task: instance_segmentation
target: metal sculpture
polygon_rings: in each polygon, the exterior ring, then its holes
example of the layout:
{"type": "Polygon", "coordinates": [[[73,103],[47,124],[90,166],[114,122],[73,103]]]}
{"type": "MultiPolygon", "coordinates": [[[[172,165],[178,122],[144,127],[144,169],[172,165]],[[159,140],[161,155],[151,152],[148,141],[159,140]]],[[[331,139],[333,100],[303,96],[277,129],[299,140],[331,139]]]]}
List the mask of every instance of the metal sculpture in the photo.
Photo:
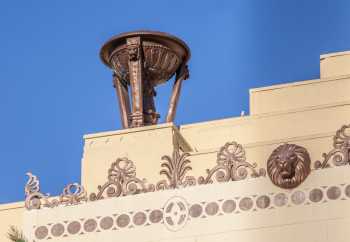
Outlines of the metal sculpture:
{"type": "Polygon", "coordinates": [[[300,185],[306,178],[309,174],[311,170],[310,168],[311,162],[309,154],[305,148],[294,144],[287,144],[287,143],[277,147],[272,153],[269,158],[267,162],[267,172],[272,182],[276,185],[282,188],[289,189],[294,188],[300,185]]]}
{"type": "Polygon", "coordinates": [[[166,122],[172,122],[175,117],[178,102],[181,89],[182,82],[189,77],[188,69],[186,64],[190,57],[190,51],[187,45],[181,40],[171,35],[162,32],[144,31],[138,31],[120,34],[114,37],[105,43],[101,49],[100,56],[104,64],[113,69],[113,82],[118,98],[122,123],[123,128],[138,127],[148,125],[157,124],[160,115],[156,111],[154,100],[156,95],[155,86],[166,82],[175,75],[175,80],[170,100],[166,122]],[[130,101],[129,93],[131,94],[131,106],[130,101]],[[129,91],[129,85],[132,89],[129,91]]]}

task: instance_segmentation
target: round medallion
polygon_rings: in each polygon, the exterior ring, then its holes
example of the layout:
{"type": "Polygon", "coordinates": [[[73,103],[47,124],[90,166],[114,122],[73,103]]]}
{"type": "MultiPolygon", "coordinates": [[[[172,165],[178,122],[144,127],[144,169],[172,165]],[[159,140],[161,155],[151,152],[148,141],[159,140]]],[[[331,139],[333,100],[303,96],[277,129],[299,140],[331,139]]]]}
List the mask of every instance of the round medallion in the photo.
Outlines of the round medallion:
{"type": "Polygon", "coordinates": [[[217,213],[219,209],[219,207],[217,203],[216,202],[212,202],[208,204],[207,204],[205,208],[205,211],[207,215],[212,216],[216,214],[217,214],[217,213]]]}
{"type": "Polygon", "coordinates": [[[81,224],[77,221],[74,221],[70,223],[69,224],[67,228],[68,233],[73,235],[78,233],[79,232],[81,228],[81,224]]]}
{"type": "Polygon", "coordinates": [[[130,218],[127,214],[124,214],[120,215],[117,219],[117,225],[122,228],[127,226],[130,222],[130,218]]]}
{"type": "Polygon", "coordinates": [[[107,217],[103,217],[100,222],[100,226],[103,230],[107,230],[111,228],[113,225],[113,218],[108,216],[107,217]]]}
{"type": "Polygon", "coordinates": [[[299,205],[303,203],[304,203],[304,202],[306,198],[305,193],[301,191],[295,191],[291,196],[291,201],[294,203],[292,204],[299,205]]]}
{"type": "Polygon", "coordinates": [[[236,202],[233,200],[226,200],[222,205],[222,209],[224,213],[232,213],[236,208],[236,202]]]}
{"type": "Polygon", "coordinates": [[[340,188],[336,186],[331,186],[333,187],[328,188],[327,193],[327,197],[332,200],[334,200],[338,199],[341,195],[341,190],[340,188]]]}
{"type": "Polygon", "coordinates": [[[63,225],[59,223],[56,224],[51,227],[51,233],[54,237],[58,237],[62,235],[63,234],[65,229],[63,225]]]}
{"type": "Polygon", "coordinates": [[[46,226],[41,226],[37,228],[36,227],[35,233],[35,237],[40,240],[46,238],[48,234],[48,230],[46,226]]]}
{"type": "Polygon", "coordinates": [[[145,213],[143,212],[137,212],[133,217],[133,222],[134,224],[139,226],[144,224],[146,220],[146,218],[147,218],[145,213]]]}
{"type": "Polygon", "coordinates": [[[253,206],[253,200],[249,197],[245,197],[241,199],[239,203],[239,207],[241,210],[246,211],[250,210],[253,206]]]}
{"type": "Polygon", "coordinates": [[[87,232],[92,232],[96,229],[97,225],[97,222],[93,219],[89,219],[85,221],[84,224],[84,230],[87,232]]]}
{"type": "Polygon", "coordinates": [[[276,194],[274,198],[274,203],[277,207],[281,207],[286,205],[288,202],[288,196],[287,198],[286,194],[282,193],[278,193],[280,194],[276,194]]]}
{"type": "Polygon", "coordinates": [[[350,185],[347,185],[345,189],[345,195],[350,198],[350,185]]]}
{"type": "Polygon", "coordinates": [[[199,204],[194,204],[190,207],[189,211],[189,215],[193,218],[197,218],[197,217],[201,216],[201,215],[203,211],[203,209],[201,205],[199,204]]]}
{"type": "Polygon", "coordinates": [[[266,195],[261,195],[263,196],[258,197],[256,201],[256,204],[258,208],[263,209],[268,208],[270,205],[270,198],[266,195]]]}
{"type": "Polygon", "coordinates": [[[317,188],[314,188],[316,189],[311,190],[309,194],[309,197],[310,201],[314,202],[317,203],[315,202],[320,202],[323,198],[323,191],[321,189],[317,188]]]}
{"type": "Polygon", "coordinates": [[[164,207],[164,212],[163,217],[165,226],[170,230],[173,231],[177,231],[184,227],[187,221],[189,213],[187,203],[185,199],[181,197],[175,196],[168,200],[164,207]]]}
{"type": "Polygon", "coordinates": [[[158,223],[162,220],[163,216],[163,212],[162,211],[157,209],[158,210],[153,210],[150,214],[149,216],[149,220],[153,223],[158,223]]]}

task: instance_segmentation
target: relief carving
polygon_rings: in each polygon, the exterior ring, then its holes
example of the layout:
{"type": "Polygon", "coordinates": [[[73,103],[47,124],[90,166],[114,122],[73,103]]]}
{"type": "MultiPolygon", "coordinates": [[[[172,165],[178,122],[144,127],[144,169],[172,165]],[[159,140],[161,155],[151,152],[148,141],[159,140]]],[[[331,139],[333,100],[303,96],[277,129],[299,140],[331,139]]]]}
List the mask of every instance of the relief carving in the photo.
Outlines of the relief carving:
{"type": "Polygon", "coordinates": [[[69,184],[64,188],[62,193],[57,199],[51,198],[49,194],[45,194],[40,191],[40,184],[39,180],[36,176],[31,173],[27,173],[28,179],[25,188],[25,206],[28,210],[35,209],[39,209],[43,207],[47,207],[51,208],[60,205],[74,205],[82,202],[87,200],[87,194],[83,186],[77,183],[69,184]]]}
{"type": "Polygon", "coordinates": [[[202,176],[198,178],[198,184],[207,184],[215,182],[224,182],[241,180],[246,178],[250,171],[250,176],[254,178],[257,177],[266,175],[266,171],[262,168],[257,171],[256,169],[257,165],[256,163],[251,163],[246,161],[245,151],[243,147],[239,144],[235,142],[228,142],[221,148],[217,154],[217,165],[211,169],[207,169],[207,176],[205,177],[202,176]]]}
{"type": "Polygon", "coordinates": [[[288,189],[297,187],[304,181],[311,171],[310,166],[311,162],[309,154],[305,148],[294,144],[288,144],[286,143],[276,148],[272,153],[267,162],[267,172],[272,182],[279,187],[288,189]]]}
{"type": "Polygon", "coordinates": [[[106,197],[116,197],[147,192],[155,191],[155,186],[151,184],[147,184],[146,179],[140,179],[136,177],[136,168],[133,162],[127,158],[119,158],[114,162],[112,163],[111,167],[108,172],[108,181],[103,185],[98,187],[98,193],[91,193],[89,197],[90,200],[93,201],[102,199],[106,197]]]}
{"type": "Polygon", "coordinates": [[[348,125],[343,125],[340,129],[336,131],[336,135],[333,138],[333,148],[330,152],[322,154],[323,160],[321,161],[316,161],[314,166],[317,169],[330,167],[331,165],[336,166],[341,166],[345,165],[350,164],[350,124],[348,125]]]}
{"type": "Polygon", "coordinates": [[[156,189],[158,190],[171,189],[175,188],[184,187],[196,184],[196,179],[191,176],[186,176],[186,173],[193,169],[190,165],[191,161],[188,159],[189,155],[188,153],[182,153],[181,155],[177,148],[173,152],[172,157],[166,155],[162,157],[163,161],[160,166],[164,168],[159,172],[167,177],[167,180],[163,180],[157,183],[156,189]]]}

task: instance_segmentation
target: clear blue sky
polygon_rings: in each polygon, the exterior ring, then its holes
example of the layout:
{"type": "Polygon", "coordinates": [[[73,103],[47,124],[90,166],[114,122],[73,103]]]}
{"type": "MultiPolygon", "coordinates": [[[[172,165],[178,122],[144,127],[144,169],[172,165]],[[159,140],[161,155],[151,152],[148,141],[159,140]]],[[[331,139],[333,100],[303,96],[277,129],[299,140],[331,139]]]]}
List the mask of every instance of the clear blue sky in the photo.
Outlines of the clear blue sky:
{"type": "MultiPolygon", "coordinates": [[[[182,124],[238,116],[241,110],[248,111],[248,89],[250,88],[319,77],[319,55],[323,53],[350,50],[350,1],[344,0],[301,0],[297,1],[265,0],[190,1],[186,0],[102,1],[46,1],[4,1],[0,3],[0,54],[0,89],[1,131],[0,148],[1,168],[0,183],[2,187],[0,203],[22,200],[27,171],[31,171],[40,177],[43,191],[58,194],[66,184],[80,180],[80,166],[84,134],[116,129],[120,128],[119,113],[111,80],[111,73],[100,61],[98,55],[100,46],[113,35],[121,32],[142,29],[158,30],[174,34],[186,41],[192,52],[190,63],[191,78],[185,82],[175,123],[182,124]]],[[[170,88],[162,87],[157,101],[160,112],[164,113],[169,97],[165,93],[170,88]]]]}

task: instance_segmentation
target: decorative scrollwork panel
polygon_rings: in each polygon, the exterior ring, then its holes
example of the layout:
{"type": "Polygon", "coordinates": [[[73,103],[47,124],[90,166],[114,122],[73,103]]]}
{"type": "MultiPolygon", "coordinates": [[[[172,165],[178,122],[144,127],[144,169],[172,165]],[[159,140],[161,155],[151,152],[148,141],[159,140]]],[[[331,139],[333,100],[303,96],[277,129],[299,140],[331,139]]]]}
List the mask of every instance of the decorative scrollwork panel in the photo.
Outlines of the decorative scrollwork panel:
{"type": "Polygon", "coordinates": [[[327,168],[331,166],[341,166],[345,165],[350,164],[350,124],[348,125],[343,125],[340,129],[336,131],[336,134],[333,138],[333,149],[327,153],[323,153],[322,155],[323,159],[322,161],[316,161],[314,165],[316,169],[327,168]]]}

